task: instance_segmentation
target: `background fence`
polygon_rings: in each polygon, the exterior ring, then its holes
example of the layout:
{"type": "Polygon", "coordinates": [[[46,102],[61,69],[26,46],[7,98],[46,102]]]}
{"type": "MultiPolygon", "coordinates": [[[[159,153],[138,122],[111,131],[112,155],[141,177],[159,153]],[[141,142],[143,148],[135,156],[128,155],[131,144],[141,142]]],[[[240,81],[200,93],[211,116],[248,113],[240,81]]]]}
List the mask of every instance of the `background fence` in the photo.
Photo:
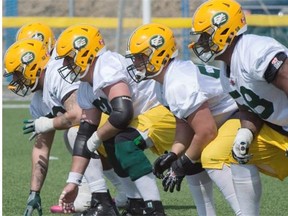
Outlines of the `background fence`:
{"type": "MultiPolygon", "coordinates": [[[[151,15],[151,22],[157,22],[165,24],[173,29],[177,38],[180,55],[183,59],[188,59],[192,58],[197,62],[199,60],[193,57],[191,50],[188,50],[187,45],[189,42],[189,35],[192,16],[198,6],[206,0],[40,0],[3,0],[3,23],[2,54],[4,54],[6,49],[14,42],[17,30],[24,24],[34,21],[43,21],[52,27],[55,33],[56,37],[60,34],[62,30],[71,25],[77,23],[91,23],[97,26],[101,31],[105,39],[108,48],[112,50],[118,51],[123,54],[125,53],[127,39],[133,30],[143,23],[144,11],[143,9],[144,1],[150,5],[149,15],[151,15]]],[[[247,21],[249,25],[248,32],[258,34],[271,36],[288,46],[288,0],[239,0],[247,15],[247,21]]]]}

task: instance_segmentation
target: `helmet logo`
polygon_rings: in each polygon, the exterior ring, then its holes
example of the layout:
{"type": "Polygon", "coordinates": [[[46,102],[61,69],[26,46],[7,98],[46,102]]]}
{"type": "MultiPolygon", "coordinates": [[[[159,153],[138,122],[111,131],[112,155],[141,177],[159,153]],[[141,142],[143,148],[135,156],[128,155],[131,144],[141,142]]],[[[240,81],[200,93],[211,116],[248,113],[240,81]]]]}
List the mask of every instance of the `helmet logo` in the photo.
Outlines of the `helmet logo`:
{"type": "Polygon", "coordinates": [[[88,41],[86,37],[79,37],[75,39],[73,43],[74,48],[78,50],[80,50],[80,49],[85,47],[87,45],[88,41]]]}
{"type": "Polygon", "coordinates": [[[163,46],[164,42],[164,38],[160,35],[157,35],[153,36],[150,40],[150,44],[153,48],[157,49],[162,46],[163,46]]]}
{"type": "Polygon", "coordinates": [[[23,56],[22,54],[21,61],[22,63],[27,65],[32,62],[35,58],[35,57],[34,53],[30,52],[26,52],[23,56]]]}
{"type": "Polygon", "coordinates": [[[40,33],[37,33],[33,35],[32,38],[37,39],[41,41],[44,41],[44,35],[40,33]]]}
{"type": "Polygon", "coordinates": [[[228,15],[226,13],[222,12],[215,14],[213,18],[212,19],[213,26],[214,25],[216,26],[219,27],[224,24],[228,21],[228,15]]]}

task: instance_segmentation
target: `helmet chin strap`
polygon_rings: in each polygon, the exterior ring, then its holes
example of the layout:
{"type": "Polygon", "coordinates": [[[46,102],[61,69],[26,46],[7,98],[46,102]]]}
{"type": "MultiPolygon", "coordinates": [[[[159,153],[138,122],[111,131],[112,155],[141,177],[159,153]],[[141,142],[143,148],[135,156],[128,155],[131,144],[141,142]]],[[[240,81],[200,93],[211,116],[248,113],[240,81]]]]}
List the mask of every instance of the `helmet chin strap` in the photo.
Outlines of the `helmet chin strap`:
{"type": "MultiPolygon", "coordinates": [[[[37,77],[33,86],[31,89],[31,92],[29,92],[29,94],[34,91],[36,88],[38,84],[39,80],[39,78],[37,77]]],[[[28,93],[28,92],[27,91],[27,93],[28,93]]]]}
{"type": "Polygon", "coordinates": [[[79,79],[80,79],[86,76],[90,68],[91,64],[87,64],[86,70],[85,70],[83,74],[79,75],[79,79]]]}

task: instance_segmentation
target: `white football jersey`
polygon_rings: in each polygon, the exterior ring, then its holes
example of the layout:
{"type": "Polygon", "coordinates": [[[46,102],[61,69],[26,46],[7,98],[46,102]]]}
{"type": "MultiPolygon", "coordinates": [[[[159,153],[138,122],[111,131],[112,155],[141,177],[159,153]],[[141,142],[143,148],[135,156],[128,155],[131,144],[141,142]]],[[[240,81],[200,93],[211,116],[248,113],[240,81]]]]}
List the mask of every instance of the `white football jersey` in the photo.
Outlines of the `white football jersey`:
{"type": "Polygon", "coordinates": [[[43,91],[39,90],[40,91],[37,91],[33,94],[30,105],[30,113],[33,119],[40,118],[38,117],[44,116],[48,116],[50,114],[50,110],[47,105],[43,102],[43,91]]]}
{"type": "Polygon", "coordinates": [[[261,118],[266,121],[279,126],[282,126],[284,130],[288,131],[288,99],[286,94],[281,90],[277,88],[272,84],[267,82],[264,77],[264,73],[267,69],[268,65],[276,54],[280,52],[284,52],[288,54],[288,49],[272,38],[263,36],[251,35],[243,35],[235,47],[231,60],[230,75],[225,72],[221,77],[223,88],[240,104],[245,106],[250,110],[255,113],[261,118]]]}
{"type": "Polygon", "coordinates": [[[69,93],[79,88],[80,81],[71,84],[65,81],[60,75],[57,70],[58,69],[63,66],[63,59],[55,60],[56,59],[51,59],[48,63],[48,65],[46,69],[44,82],[43,93],[43,99],[44,103],[48,106],[54,116],[56,116],[61,113],[65,112],[65,109],[63,103],[63,98],[69,93]]]}
{"type": "Polygon", "coordinates": [[[120,81],[123,81],[127,83],[130,89],[134,110],[134,117],[160,104],[159,103],[154,92],[155,85],[155,81],[151,80],[144,81],[140,83],[135,83],[128,73],[126,69],[128,65],[127,60],[121,55],[117,53],[109,51],[107,51],[99,56],[96,63],[94,70],[93,79],[93,86],[86,82],[81,82],[78,92],[78,103],[82,109],[90,109],[96,107],[106,114],[111,114],[112,109],[107,97],[102,90],[104,88],[120,81]]]}
{"type": "Polygon", "coordinates": [[[66,95],[75,90],[79,88],[80,81],[70,84],[63,79],[60,75],[57,70],[58,69],[63,66],[63,59],[55,60],[55,58],[51,58],[48,63],[46,69],[44,81],[43,90],[35,92],[31,102],[30,111],[31,115],[33,112],[34,114],[31,116],[36,116],[36,118],[47,115],[47,110],[48,108],[50,115],[55,116],[65,113],[65,109],[63,104],[63,100],[66,95]],[[41,113],[42,114],[37,115],[34,113],[41,113]],[[42,112],[38,111],[42,109],[44,110],[42,112]],[[40,95],[42,96],[37,96],[40,95]]]}
{"type": "Polygon", "coordinates": [[[180,119],[185,119],[199,108],[204,102],[208,102],[211,112],[215,116],[221,114],[230,112],[237,109],[237,105],[234,101],[228,94],[224,93],[220,81],[220,70],[214,67],[201,65],[197,66],[191,61],[184,61],[176,59],[172,61],[167,69],[164,80],[163,85],[159,83],[157,85],[157,95],[158,99],[163,105],[168,107],[175,116],[180,119]]]}

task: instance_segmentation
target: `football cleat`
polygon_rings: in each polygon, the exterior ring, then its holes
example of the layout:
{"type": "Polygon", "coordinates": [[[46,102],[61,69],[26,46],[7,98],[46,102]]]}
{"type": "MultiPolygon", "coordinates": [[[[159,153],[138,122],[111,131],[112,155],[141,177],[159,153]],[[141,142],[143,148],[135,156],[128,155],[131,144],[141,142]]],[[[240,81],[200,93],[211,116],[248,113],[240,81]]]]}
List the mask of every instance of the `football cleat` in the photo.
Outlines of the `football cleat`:
{"type": "Polygon", "coordinates": [[[100,193],[92,193],[91,204],[90,208],[80,213],[77,213],[73,215],[75,216],[119,216],[119,214],[118,210],[115,205],[110,195],[109,190],[108,192],[100,193]]]}
{"type": "Polygon", "coordinates": [[[140,198],[128,198],[127,205],[126,209],[123,210],[121,214],[121,216],[142,216],[143,214],[143,210],[145,206],[144,200],[140,198]]]}

